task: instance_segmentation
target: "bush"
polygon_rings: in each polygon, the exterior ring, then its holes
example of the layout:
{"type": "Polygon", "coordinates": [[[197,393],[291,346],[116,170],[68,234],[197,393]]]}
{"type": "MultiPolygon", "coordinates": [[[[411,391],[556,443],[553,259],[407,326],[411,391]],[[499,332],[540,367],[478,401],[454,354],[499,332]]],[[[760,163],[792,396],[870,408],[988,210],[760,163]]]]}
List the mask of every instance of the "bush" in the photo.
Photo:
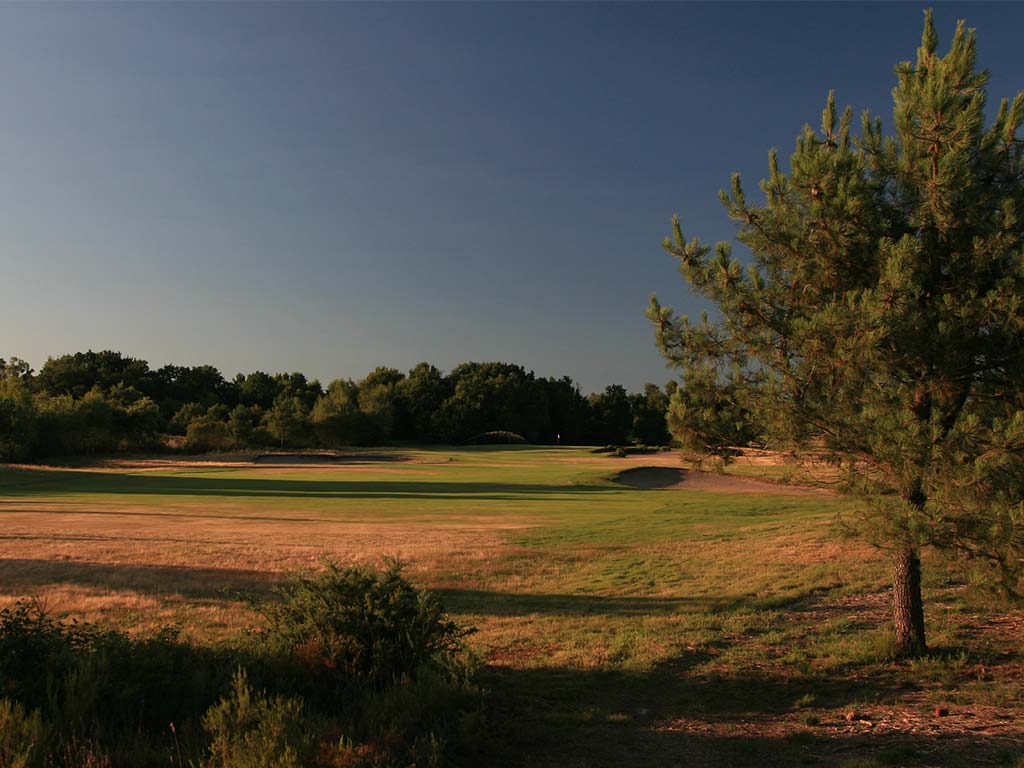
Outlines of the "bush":
{"type": "Polygon", "coordinates": [[[49,618],[38,602],[20,602],[0,612],[0,677],[4,682],[7,695],[27,707],[41,709],[60,740],[89,736],[117,738],[123,733],[143,731],[162,733],[170,722],[182,723],[206,709],[226,687],[230,668],[225,659],[226,652],[179,641],[175,629],[166,629],[151,638],[136,640],[116,631],[104,631],[90,624],[57,622],[49,618]]]}
{"type": "Polygon", "coordinates": [[[379,687],[413,677],[420,667],[441,662],[461,650],[463,638],[469,633],[450,620],[437,599],[429,593],[417,589],[402,576],[402,563],[391,559],[383,570],[362,566],[341,567],[331,562],[320,574],[297,578],[275,590],[280,601],[263,603],[258,607],[270,624],[264,637],[278,650],[301,660],[306,670],[316,676],[324,674],[340,676],[351,682],[365,683],[379,687]]]}
{"type": "Polygon", "coordinates": [[[6,768],[25,768],[30,765],[33,757],[41,752],[44,735],[44,729],[41,715],[36,709],[28,714],[20,704],[4,699],[0,699],[0,764],[6,768]]]}
{"type": "Polygon", "coordinates": [[[392,561],[383,569],[329,565],[321,574],[299,578],[278,589],[279,600],[259,606],[268,623],[254,638],[232,645],[202,646],[181,640],[173,627],[142,640],[86,623],[52,621],[38,602],[21,602],[0,612],[0,679],[9,702],[0,698],[0,768],[108,768],[112,765],[145,768],[171,763],[207,768],[295,768],[308,765],[427,766],[449,761],[471,748],[480,726],[481,696],[462,648],[466,632],[451,621],[435,598],[404,580],[399,563],[392,561]]]}
{"type": "Polygon", "coordinates": [[[269,697],[263,692],[255,692],[250,688],[246,672],[240,669],[235,673],[230,693],[208,710],[203,718],[203,727],[210,737],[208,768],[302,768],[311,749],[312,739],[303,727],[303,702],[298,698],[269,697]]]}

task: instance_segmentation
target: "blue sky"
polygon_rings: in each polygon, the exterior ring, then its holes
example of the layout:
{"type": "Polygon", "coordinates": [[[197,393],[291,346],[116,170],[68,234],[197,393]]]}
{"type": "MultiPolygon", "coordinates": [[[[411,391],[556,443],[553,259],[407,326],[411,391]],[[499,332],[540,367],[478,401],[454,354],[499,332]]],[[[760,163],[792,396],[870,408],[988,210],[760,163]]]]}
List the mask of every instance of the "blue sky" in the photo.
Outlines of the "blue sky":
{"type": "MultiPolygon", "coordinates": [[[[687,233],[709,241],[730,237],[731,228],[716,198],[732,171],[741,171],[753,191],[774,145],[787,158],[801,125],[817,122],[828,90],[835,87],[839,102],[891,117],[892,65],[915,55],[924,4],[342,4],[0,4],[0,356],[19,355],[38,367],[48,355],[111,347],[152,362],[212,363],[223,371],[298,370],[319,378],[360,377],[378,364],[406,369],[423,359],[447,368],[468,359],[517,361],[543,375],[572,375],[587,392],[616,381],[632,388],[669,379],[643,314],[651,291],[683,312],[700,310],[659,245],[677,211],[687,233]]],[[[1019,47],[1022,4],[937,4],[936,19],[943,48],[960,16],[978,30],[981,65],[993,70],[989,97],[1012,96],[1024,83],[1019,47]]]]}

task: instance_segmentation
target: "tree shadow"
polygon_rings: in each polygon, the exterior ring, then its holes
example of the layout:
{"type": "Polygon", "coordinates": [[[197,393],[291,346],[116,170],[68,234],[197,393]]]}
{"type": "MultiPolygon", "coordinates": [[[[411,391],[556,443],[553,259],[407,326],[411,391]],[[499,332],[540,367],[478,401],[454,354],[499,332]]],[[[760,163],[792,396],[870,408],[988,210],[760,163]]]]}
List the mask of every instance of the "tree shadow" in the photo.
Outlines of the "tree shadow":
{"type": "MultiPolygon", "coordinates": [[[[713,768],[745,766],[838,766],[873,757],[878,765],[929,766],[999,765],[1006,755],[1023,751],[1015,736],[973,732],[957,726],[956,717],[931,721],[916,732],[877,729],[841,715],[854,708],[870,721],[875,701],[900,700],[906,691],[897,669],[891,665],[853,665],[820,673],[777,667],[735,669],[715,661],[741,638],[723,637],[645,669],[546,666],[541,662],[537,667],[484,666],[480,682],[488,691],[488,738],[479,765],[519,767],[707,766],[713,768]],[[813,710],[803,710],[797,702],[812,696],[813,710]],[[818,715],[813,723],[805,714],[812,711],[818,715]]],[[[71,583],[111,590],[125,589],[166,596],[177,594],[195,601],[225,600],[238,592],[264,597],[285,576],[249,569],[154,565],[127,565],[55,560],[0,559],[0,594],[25,594],[46,585],[71,583]]],[[[659,598],[544,594],[513,594],[466,589],[442,589],[437,592],[453,615],[525,616],[535,614],[566,617],[664,615],[682,611],[724,612],[752,607],[744,597],[659,598]]]]}
{"type": "Polygon", "coordinates": [[[0,493],[9,498],[45,494],[110,494],[180,496],[321,499],[448,499],[463,497],[475,500],[524,500],[530,497],[547,498],[557,495],[567,502],[575,497],[596,494],[620,493],[624,490],[610,484],[588,483],[559,485],[551,484],[427,481],[412,478],[399,480],[366,480],[348,477],[329,480],[308,480],[281,478],[243,478],[224,476],[167,475],[118,473],[18,470],[18,482],[0,483],[0,493]]]}
{"type": "Polygon", "coordinates": [[[207,568],[188,566],[111,564],[86,561],[43,559],[9,559],[0,559],[0,595],[29,595],[43,587],[64,584],[71,584],[110,590],[124,590],[159,596],[180,595],[190,599],[207,600],[226,600],[238,593],[251,594],[255,596],[268,594],[273,585],[281,582],[285,577],[281,574],[237,568],[207,568]]]}
{"type": "Polygon", "coordinates": [[[865,720],[850,722],[839,713],[848,707],[866,708],[864,718],[872,717],[872,705],[863,705],[898,683],[894,680],[853,676],[840,672],[829,676],[771,675],[748,669],[734,674],[706,672],[705,663],[715,655],[703,650],[658,665],[646,672],[552,668],[518,669],[488,666],[483,681],[490,692],[492,736],[487,762],[496,766],[582,766],[597,768],[627,766],[701,766],[724,768],[747,766],[926,766],[1005,765],[1009,754],[1024,754],[1018,735],[973,732],[948,719],[948,727],[934,725],[921,729],[877,729],[865,720]],[[804,716],[794,702],[811,693],[821,718],[804,716]]]}
{"type": "Polygon", "coordinates": [[[741,606],[742,598],[718,597],[674,597],[670,598],[631,596],[624,597],[580,594],[551,594],[505,593],[453,588],[432,590],[441,598],[445,606],[452,612],[505,617],[539,614],[581,617],[591,615],[634,616],[671,614],[681,610],[708,612],[722,612],[741,606]]]}

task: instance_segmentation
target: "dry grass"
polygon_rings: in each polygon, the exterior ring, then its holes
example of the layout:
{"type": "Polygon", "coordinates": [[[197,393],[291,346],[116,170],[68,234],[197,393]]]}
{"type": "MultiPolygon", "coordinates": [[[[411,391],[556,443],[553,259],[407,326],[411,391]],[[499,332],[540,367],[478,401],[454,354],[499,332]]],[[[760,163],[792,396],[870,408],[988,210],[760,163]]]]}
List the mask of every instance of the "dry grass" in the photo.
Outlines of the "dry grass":
{"type": "Polygon", "coordinates": [[[1014,757],[1014,740],[1023,741],[1021,614],[980,603],[953,572],[931,560],[927,569],[930,631],[939,654],[915,665],[894,664],[886,658],[886,570],[884,557],[862,544],[837,538],[832,524],[844,501],[737,476],[778,473],[766,456],[732,469],[728,477],[687,475],[676,491],[633,489],[608,480],[624,469],[655,467],[660,474],[680,467],[671,453],[616,458],[575,449],[484,448],[407,451],[408,462],[256,466],[246,456],[182,462],[161,458],[68,467],[0,469],[0,605],[35,596],[56,616],[92,619],[142,633],[172,621],[202,640],[238,633],[252,618],[237,593],[263,590],[289,572],[316,567],[321,560],[364,561],[389,553],[406,559],[413,579],[438,590],[459,620],[478,626],[473,645],[488,664],[485,677],[493,698],[491,762],[518,765],[836,765],[856,756],[899,765],[997,765],[1014,757]],[[947,718],[929,714],[938,701],[951,711],[947,718]]]}

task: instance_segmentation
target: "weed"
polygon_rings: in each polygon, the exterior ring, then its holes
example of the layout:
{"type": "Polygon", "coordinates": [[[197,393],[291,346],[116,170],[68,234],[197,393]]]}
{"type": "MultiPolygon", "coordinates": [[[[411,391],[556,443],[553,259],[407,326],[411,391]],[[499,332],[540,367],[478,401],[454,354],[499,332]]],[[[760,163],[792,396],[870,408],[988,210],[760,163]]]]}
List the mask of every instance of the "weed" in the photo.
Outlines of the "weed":
{"type": "Polygon", "coordinates": [[[41,716],[38,711],[27,712],[20,704],[6,699],[0,699],[0,764],[6,768],[26,768],[31,764],[32,758],[40,753],[45,733],[41,716]]]}
{"type": "Polygon", "coordinates": [[[235,674],[229,694],[207,711],[203,718],[203,726],[211,738],[208,768],[302,768],[312,749],[313,740],[303,724],[303,702],[298,698],[270,697],[264,692],[253,691],[243,670],[239,669],[235,674]]]}

